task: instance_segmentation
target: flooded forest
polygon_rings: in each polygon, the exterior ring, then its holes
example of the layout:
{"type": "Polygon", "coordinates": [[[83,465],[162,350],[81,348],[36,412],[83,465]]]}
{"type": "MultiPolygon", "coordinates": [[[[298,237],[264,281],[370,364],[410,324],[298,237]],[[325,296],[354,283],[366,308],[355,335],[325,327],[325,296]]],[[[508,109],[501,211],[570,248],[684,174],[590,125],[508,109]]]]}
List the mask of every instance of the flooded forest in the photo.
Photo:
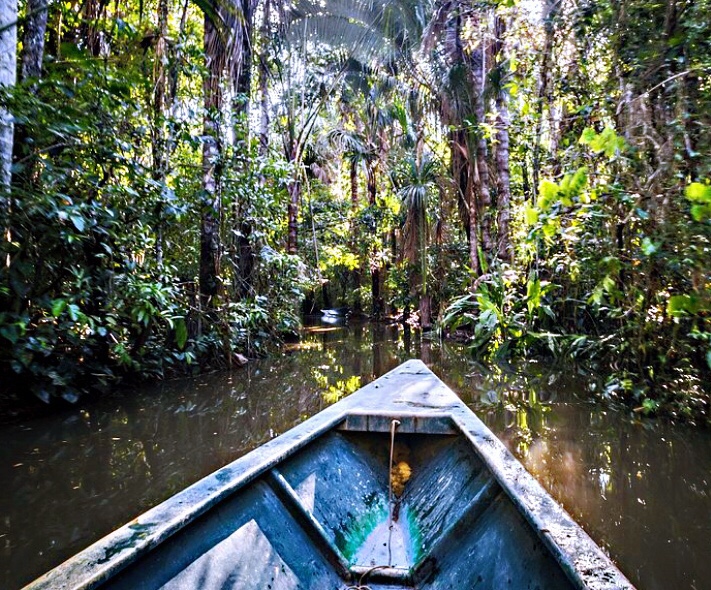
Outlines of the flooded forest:
{"type": "Polygon", "coordinates": [[[9,492],[0,499],[0,587],[17,588],[149,507],[352,392],[409,357],[420,357],[471,406],[641,589],[699,589],[708,586],[711,473],[711,0],[74,0],[0,0],[0,479],[9,492]]]}

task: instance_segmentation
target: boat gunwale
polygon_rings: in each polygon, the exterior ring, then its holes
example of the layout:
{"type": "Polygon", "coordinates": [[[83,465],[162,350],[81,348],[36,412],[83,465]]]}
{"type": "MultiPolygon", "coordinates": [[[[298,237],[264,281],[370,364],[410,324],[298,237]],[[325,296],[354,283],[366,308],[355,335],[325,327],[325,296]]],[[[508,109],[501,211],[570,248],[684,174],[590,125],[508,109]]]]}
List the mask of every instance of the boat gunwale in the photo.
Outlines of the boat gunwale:
{"type": "Polygon", "coordinates": [[[223,467],[206,476],[105,536],[27,585],[23,590],[92,590],[136,561],[155,547],[193,522],[219,503],[265,474],[271,469],[329,431],[381,432],[385,421],[399,420],[405,423],[402,433],[462,435],[477,455],[575,587],[590,590],[634,590],[633,586],[592,539],[534,478],[466,404],[419,360],[409,360],[349,396],[223,467]],[[362,400],[383,395],[382,388],[393,378],[401,382],[403,391],[393,388],[392,399],[384,400],[382,409],[365,410],[362,400]],[[416,427],[419,420],[432,420],[432,432],[424,425],[414,431],[407,426],[409,418],[416,427]],[[424,402],[413,406],[411,398],[419,395],[424,402]],[[372,430],[367,427],[372,420],[375,426],[372,430]]]}
{"type": "Polygon", "coordinates": [[[460,432],[470,443],[473,450],[484,463],[509,499],[528,523],[572,582],[581,590],[635,590],[634,586],[614,564],[601,548],[535,478],[475,414],[469,410],[471,415],[450,417],[460,432]]]}
{"type": "Polygon", "coordinates": [[[216,505],[253,482],[274,467],[344,421],[347,412],[331,412],[332,416],[323,416],[333,405],[319,414],[324,420],[319,424],[309,423],[314,417],[296,426],[285,433],[265,443],[225,466],[205,476],[178,493],[173,495],[106,535],[28,584],[21,590],[92,590],[136,561],[151,550],[193,522],[216,505]],[[256,451],[263,451],[264,457],[255,455],[256,451]],[[121,549],[113,551],[118,545],[121,549]]]}

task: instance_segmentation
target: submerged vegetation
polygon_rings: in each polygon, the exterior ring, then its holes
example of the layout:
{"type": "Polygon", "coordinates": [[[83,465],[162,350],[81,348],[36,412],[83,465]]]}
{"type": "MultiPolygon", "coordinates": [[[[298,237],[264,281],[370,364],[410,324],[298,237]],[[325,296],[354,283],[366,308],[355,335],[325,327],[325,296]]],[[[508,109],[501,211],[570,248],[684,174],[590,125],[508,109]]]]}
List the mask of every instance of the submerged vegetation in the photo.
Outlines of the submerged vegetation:
{"type": "Polygon", "coordinates": [[[711,373],[711,10],[710,1],[460,0],[307,1],[231,0],[53,3],[37,0],[0,0],[0,378],[14,390],[73,401],[91,390],[105,390],[127,376],[157,376],[233,365],[242,354],[260,355],[298,327],[301,312],[344,305],[377,319],[396,318],[463,338],[479,359],[552,355],[594,365],[607,380],[599,395],[625,401],[642,413],[708,420],[711,373]]]}

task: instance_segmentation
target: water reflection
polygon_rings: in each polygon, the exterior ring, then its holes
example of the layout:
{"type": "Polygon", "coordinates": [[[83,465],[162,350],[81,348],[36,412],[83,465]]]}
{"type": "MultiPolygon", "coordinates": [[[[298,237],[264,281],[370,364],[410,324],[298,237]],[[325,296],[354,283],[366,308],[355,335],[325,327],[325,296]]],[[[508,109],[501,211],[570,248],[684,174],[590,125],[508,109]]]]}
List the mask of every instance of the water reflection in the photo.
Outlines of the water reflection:
{"type": "Polygon", "coordinates": [[[485,391],[468,390],[464,395],[468,402],[536,477],[613,557],[632,581],[644,590],[693,589],[710,588],[711,575],[711,433],[682,426],[640,420],[625,413],[609,411],[581,402],[577,397],[591,381],[562,370],[547,374],[529,365],[525,375],[479,374],[485,391]],[[494,404],[485,392],[487,387],[504,397],[494,404]],[[521,396],[528,389],[528,402],[521,403],[521,396]]]}
{"type": "Polygon", "coordinates": [[[356,324],[337,326],[318,322],[306,329],[302,342],[290,346],[281,357],[254,362],[234,373],[209,375],[130,392],[61,414],[3,427],[0,436],[0,587],[17,588],[103,535],[196,480],[301,421],[411,357],[420,356],[464,398],[540,480],[612,555],[631,580],[646,590],[707,588],[711,573],[711,436],[708,432],[630,420],[627,415],[601,410],[577,399],[589,381],[568,368],[555,371],[537,364],[488,370],[470,362],[457,345],[418,339],[415,334],[380,325],[356,324]]]}

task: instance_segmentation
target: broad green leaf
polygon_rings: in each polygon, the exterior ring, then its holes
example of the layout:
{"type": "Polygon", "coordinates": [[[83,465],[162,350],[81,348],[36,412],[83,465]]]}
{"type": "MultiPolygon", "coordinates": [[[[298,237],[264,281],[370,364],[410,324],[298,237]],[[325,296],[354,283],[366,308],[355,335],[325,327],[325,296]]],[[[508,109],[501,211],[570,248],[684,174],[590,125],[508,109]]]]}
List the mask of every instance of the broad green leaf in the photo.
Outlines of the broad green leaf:
{"type": "Polygon", "coordinates": [[[623,151],[626,146],[624,139],[618,135],[612,127],[607,127],[598,135],[592,128],[586,128],[580,138],[579,143],[589,146],[594,152],[599,153],[604,152],[609,159],[618,151],[623,151]]]}
{"type": "Polygon", "coordinates": [[[698,203],[711,203],[711,185],[706,185],[696,182],[686,186],[685,194],[686,198],[690,201],[698,203]]]}
{"type": "Polygon", "coordinates": [[[184,318],[178,318],[175,322],[175,336],[177,345],[180,350],[184,349],[185,345],[187,341],[188,333],[186,323],[184,318]]]}
{"type": "Polygon", "coordinates": [[[525,214],[525,218],[527,225],[535,225],[538,221],[539,217],[539,213],[537,209],[529,205],[526,207],[525,214]]]}
{"type": "Polygon", "coordinates": [[[667,304],[667,313],[673,317],[683,317],[686,313],[690,314],[694,314],[698,312],[700,307],[700,303],[698,297],[694,295],[682,294],[684,295],[675,295],[670,297],[667,304]]]}
{"type": "Polygon", "coordinates": [[[61,393],[61,397],[65,400],[70,403],[75,403],[79,400],[79,396],[75,391],[71,390],[67,390],[61,393]]]}
{"type": "Polygon", "coordinates": [[[37,397],[45,403],[49,404],[50,402],[51,396],[49,392],[48,393],[46,389],[43,388],[39,389],[34,391],[34,392],[37,397]]]}
{"type": "Polygon", "coordinates": [[[711,349],[709,349],[706,354],[706,360],[709,367],[711,368],[711,349]]]}
{"type": "Polygon", "coordinates": [[[486,330],[488,332],[492,331],[499,323],[498,316],[495,309],[490,309],[483,312],[480,317],[479,321],[475,329],[478,332],[482,330],[486,330]]]}
{"type": "Polygon", "coordinates": [[[74,214],[70,216],[71,220],[76,229],[80,232],[83,232],[85,228],[85,221],[83,217],[80,215],[74,214]]]}
{"type": "Polygon", "coordinates": [[[587,168],[583,166],[579,168],[574,174],[570,183],[569,192],[570,196],[578,196],[582,191],[585,187],[587,183],[587,168]]]}
{"type": "Polygon", "coordinates": [[[52,302],[52,306],[51,310],[53,317],[57,318],[63,312],[67,305],[67,301],[63,299],[56,299],[52,302]]]}
{"type": "Polygon", "coordinates": [[[579,140],[579,144],[588,145],[598,136],[594,129],[588,127],[584,129],[579,140]]]}
{"type": "Polygon", "coordinates": [[[558,195],[560,188],[557,184],[547,180],[543,180],[540,184],[539,189],[539,194],[538,205],[541,210],[546,211],[554,202],[558,195]]]}
{"type": "Polygon", "coordinates": [[[706,205],[696,204],[691,207],[691,214],[694,220],[698,222],[702,222],[707,220],[711,218],[711,205],[706,205]]]}
{"type": "Polygon", "coordinates": [[[534,310],[539,307],[540,303],[541,293],[541,286],[540,281],[536,276],[536,278],[528,280],[527,285],[527,305],[529,313],[533,313],[534,310]]]}
{"type": "Polygon", "coordinates": [[[543,231],[545,236],[548,237],[553,237],[556,233],[556,226],[554,223],[548,222],[543,227],[543,231]]]}

